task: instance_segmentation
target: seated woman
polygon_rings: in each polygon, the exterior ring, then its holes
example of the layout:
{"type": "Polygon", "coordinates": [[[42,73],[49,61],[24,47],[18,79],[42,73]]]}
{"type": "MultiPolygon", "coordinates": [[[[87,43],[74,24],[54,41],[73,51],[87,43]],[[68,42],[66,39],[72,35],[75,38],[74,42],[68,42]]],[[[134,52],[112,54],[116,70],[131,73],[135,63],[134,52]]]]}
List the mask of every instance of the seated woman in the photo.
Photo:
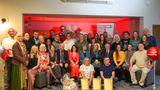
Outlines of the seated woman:
{"type": "Polygon", "coordinates": [[[83,61],[85,57],[87,57],[91,59],[91,57],[89,51],[87,49],[87,45],[83,44],[82,46],[82,50],[80,50],[79,54],[80,52],[80,65],[83,64],[83,61]]]}
{"type": "Polygon", "coordinates": [[[124,63],[125,69],[125,76],[126,82],[129,82],[130,84],[131,80],[129,69],[130,65],[130,60],[133,55],[133,54],[135,51],[134,52],[133,48],[131,44],[128,44],[127,49],[125,52],[125,65],[124,63]]]}
{"type": "Polygon", "coordinates": [[[80,76],[84,79],[88,79],[89,80],[88,84],[89,82],[89,86],[91,86],[92,81],[94,77],[94,71],[95,73],[93,65],[90,64],[90,59],[86,57],[86,59],[85,57],[83,63],[80,67],[80,71],[79,69],[80,72],[80,76]]]}
{"type": "MultiPolygon", "coordinates": [[[[55,78],[53,79],[58,80],[61,78],[61,68],[59,64],[57,62],[57,54],[55,50],[55,47],[53,45],[49,45],[51,46],[48,46],[49,54],[50,61],[49,65],[49,69],[51,73],[51,75],[55,78]]],[[[57,82],[58,81],[56,81],[56,82],[57,82]]]]}
{"type": "Polygon", "coordinates": [[[100,71],[99,70],[101,63],[100,56],[100,52],[98,47],[98,43],[95,43],[92,50],[91,51],[91,55],[92,61],[91,62],[94,67],[95,71],[94,76],[96,77],[100,76],[100,71]]]}
{"type": "Polygon", "coordinates": [[[116,75],[117,76],[119,81],[123,79],[122,75],[123,77],[123,68],[122,67],[124,62],[125,56],[125,55],[124,51],[121,50],[121,46],[118,44],[116,47],[116,51],[114,51],[113,55],[113,59],[115,64],[116,70],[115,69],[116,75]]]}
{"type": "Polygon", "coordinates": [[[29,57],[29,63],[27,67],[28,69],[28,90],[33,90],[34,79],[31,78],[34,77],[32,71],[31,73],[32,69],[33,68],[37,65],[38,57],[37,58],[38,51],[38,47],[35,45],[31,47],[31,49],[29,57]]]}
{"type": "Polygon", "coordinates": [[[49,84],[50,72],[48,68],[49,60],[49,55],[50,54],[46,53],[46,48],[45,44],[41,44],[39,48],[39,52],[37,54],[35,49],[35,52],[34,50],[35,57],[37,57],[38,58],[37,65],[33,67],[30,69],[29,68],[28,75],[29,81],[28,82],[29,86],[28,84],[28,90],[33,90],[33,87],[36,73],[38,72],[42,72],[46,71],[47,73],[47,85],[48,83],[47,87],[50,88],[49,84]]]}

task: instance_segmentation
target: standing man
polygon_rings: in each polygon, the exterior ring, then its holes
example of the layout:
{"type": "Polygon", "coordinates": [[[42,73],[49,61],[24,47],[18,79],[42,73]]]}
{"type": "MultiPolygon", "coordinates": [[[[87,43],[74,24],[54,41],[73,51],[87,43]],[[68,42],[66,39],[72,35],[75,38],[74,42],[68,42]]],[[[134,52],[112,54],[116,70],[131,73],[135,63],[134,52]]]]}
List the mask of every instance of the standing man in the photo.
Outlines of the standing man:
{"type": "Polygon", "coordinates": [[[143,44],[139,44],[138,47],[138,51],[135,52],[131,58],[130,63],[130,67],[129,71],[130,69],[131,80],[133,85],[134,85],[138,84],[137,80],[136,79],[135,72],[139,70],[141,70],[142,71],[141,78],[139,82],[139,85],[143,88],[144,86],[144,82],[148,73],[152,67],[154,65],[151,65],[149,60],[147,56],[147,52],[144,48],[144,45],[143,44]],[[134,65],[132,64],[135,63],[134,65]]]}
{"type": "Polygon", "coordinates": [[[9,37],[8,38],[4,38],[2,42],[2,46],[6,49],[4,50],[9,50],[9,56],[6,61],[5,66],[7,70],[7,83],[8,87],[7,85],[7,90],[12,90],[10,89],[11,83],[11,61],[13,58],[12,47],[16,41],[14,37],[15,37],[16,33],[15,29],[13,28],[9,28],[8,31],[9,37]]]}
{"type": "Polygon", "coordinates": [[[123,39],[121,41],[123,46],[123,50],[126,51],[127,49],[127,47],[130,42],[130,33],[128,31],[124,31],[123,34],[123,39]]]}
{"type": "Polygon", "coordinates": [[[38,38],[38,32],[35,31],[33,34],[33,37],[29,38],[31,39],[29,40],[32,45],[33,47],[33,45],[37,45],[39,43],[38,38]]]}
{"type": "Polygon", "coordinates": [[[49,38],[52,43],[54,39],[54,30],[50,30],[49,33],[50,34],[49,38]]]}
{"type": "Polygon", "coordinates": [[[157,46],[156,40],[155,37],[150,34],[148,29],[146,27],[143,31],[143,34],[147,36],[148,42],[151,43],[152,46],[157,46]]]}
{"type": "Polygon", "coordinates": [[[80,33],[78,40],[78,42],[77,40],[75,44],[78,48],[78,51],[82,50],[82,45],[84,44],[88,46],[88,42],[84,39],[84,35],[80,33]]]}
{"type": "Polygon", "coordinates": [[[77,40],[71,37],[71,33],[68,33],[66,36],[66,40],[62,43],[64,44],[64,48],[66,51],[70,51],[72,46],[75,44],[76,41],[77,40]]]}

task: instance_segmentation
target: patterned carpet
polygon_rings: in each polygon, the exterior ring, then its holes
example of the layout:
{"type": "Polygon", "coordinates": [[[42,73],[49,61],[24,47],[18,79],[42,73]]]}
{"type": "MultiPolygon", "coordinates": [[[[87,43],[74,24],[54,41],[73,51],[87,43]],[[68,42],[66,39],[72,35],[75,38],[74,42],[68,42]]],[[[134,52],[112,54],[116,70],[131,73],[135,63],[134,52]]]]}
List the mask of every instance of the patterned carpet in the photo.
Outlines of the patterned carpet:
{"type": "MultiPolygon", "coordinates": [[[[148,86],[144,88],[142,88],[138,86],[131,86],[127,83],[123,82],[125,81],[119,81],[121,82],[117,82],[115,85],[115,89],[113,90],[153,90],[153,86],[151,85],[148,86]]],[[[34,89],[37,90],[64,90],[61,88],[63,87],[59,85],[57,86],[52,86],[52,89],[43,88],[41,89],[34,89]]],[[[160,76],[157,76],[156,79],[156,90],[160,90],[160,76]]],[[[79,90],[81,90],[80,87],[79,90]]],[[[90,90],[92,90],[91,88],[90,90]]],[[[102,88],[102,90],[103,90],[103,89],[102,88]]]]}

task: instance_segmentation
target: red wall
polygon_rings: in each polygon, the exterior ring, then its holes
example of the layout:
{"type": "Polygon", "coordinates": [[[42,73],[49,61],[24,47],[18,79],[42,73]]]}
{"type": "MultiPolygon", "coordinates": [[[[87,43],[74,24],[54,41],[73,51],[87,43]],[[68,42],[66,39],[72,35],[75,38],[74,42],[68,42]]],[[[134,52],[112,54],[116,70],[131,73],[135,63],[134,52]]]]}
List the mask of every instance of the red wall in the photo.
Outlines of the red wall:
{"type": "Polygon", "coordinates": [[[25,32],[30,32],[30,33],[34,31],[40,31],[40,33],[45,32],[50,32],[48,31],[53,29],[55,32],[56,33],[60,32],[60,29],[59,28],[61,25],[68,26],[68,25],[72,27],[75,25],[82,31],[85,32],[93,34],[97,31],[95,31],[97,27],[96,26],[97,23],[82,23],[68,22],[55,22],[41,21],[33,21],[28,23],[30,24],[28,25],[26,25],[24,31],[25,32]]]}
{"type": "Polygon", "coordinates": [[[127,20],[123,20],[115,23],[115,32],[120,33],[118,34],[122,35],[124,31],[129,31],[130,33],[131,29],[131,19],[125,19],[127,20]]]}
{"type": "MultiPolygon", "coordinates": [[[[62,25],[66,26],[69,25],[72,27],[72,26],[76,25],[80,30],[84,32],[91,33],[92,35],[96,33],[97,31],[97,26],[96,28],[97,22],[92,22],[90,21],[86,22],[88,21],[86,19],[85,22],[83,22],[84,20],[81,22],[80,22],[82,20],[80,19],[79,19],[80,20],[79,22],[69,22],[67,21],[68,22],[62,21],[64,22],[44,21],[46,20],[42,21],[33,21],[33,20],[25,22],[24,25],[24,32],[29,32],[31,35],[34,31],[38,31],[41,35],[41,33],[46,32],[48,35],[49,33],[49,31],[53,29],[55,32],[56,33],[60,32],[59,26],[60,27],[62,25]]],[[[131,32],[135,29],[139,30],[139,19],[125,18],[127,19],[120,20],[122,21],[115,22],[115,32],[118,32],[121,36],[122,34],[125,30],[131,32]]],[[[100,22],[98,22],[98,23],[102,23],[100,22]]],[[[108,23],[110,22],[105,22],[108,23]]]]}

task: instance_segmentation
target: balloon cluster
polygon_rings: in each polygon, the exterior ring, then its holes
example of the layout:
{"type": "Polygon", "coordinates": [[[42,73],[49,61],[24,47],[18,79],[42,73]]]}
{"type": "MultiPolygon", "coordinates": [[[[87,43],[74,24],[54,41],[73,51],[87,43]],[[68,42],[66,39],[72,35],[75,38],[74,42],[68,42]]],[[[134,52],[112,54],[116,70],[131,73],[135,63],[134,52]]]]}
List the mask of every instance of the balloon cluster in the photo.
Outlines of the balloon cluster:
{"type": "Polygon", "coordinates": [[[78,88],[76,84],[73,79],[70,78],[69,74],[65,74],[62,79],[63,86],[63,90],[78,90],[78,88]]]}
{"type": "Polygon", "coordinates": [[[147,55],[150,59],[150,60],[154,61],[159,59],[158,58],[160,57],[160,49],[159,49],[156,47],[152,47],[147,50],[147,55]]]}

